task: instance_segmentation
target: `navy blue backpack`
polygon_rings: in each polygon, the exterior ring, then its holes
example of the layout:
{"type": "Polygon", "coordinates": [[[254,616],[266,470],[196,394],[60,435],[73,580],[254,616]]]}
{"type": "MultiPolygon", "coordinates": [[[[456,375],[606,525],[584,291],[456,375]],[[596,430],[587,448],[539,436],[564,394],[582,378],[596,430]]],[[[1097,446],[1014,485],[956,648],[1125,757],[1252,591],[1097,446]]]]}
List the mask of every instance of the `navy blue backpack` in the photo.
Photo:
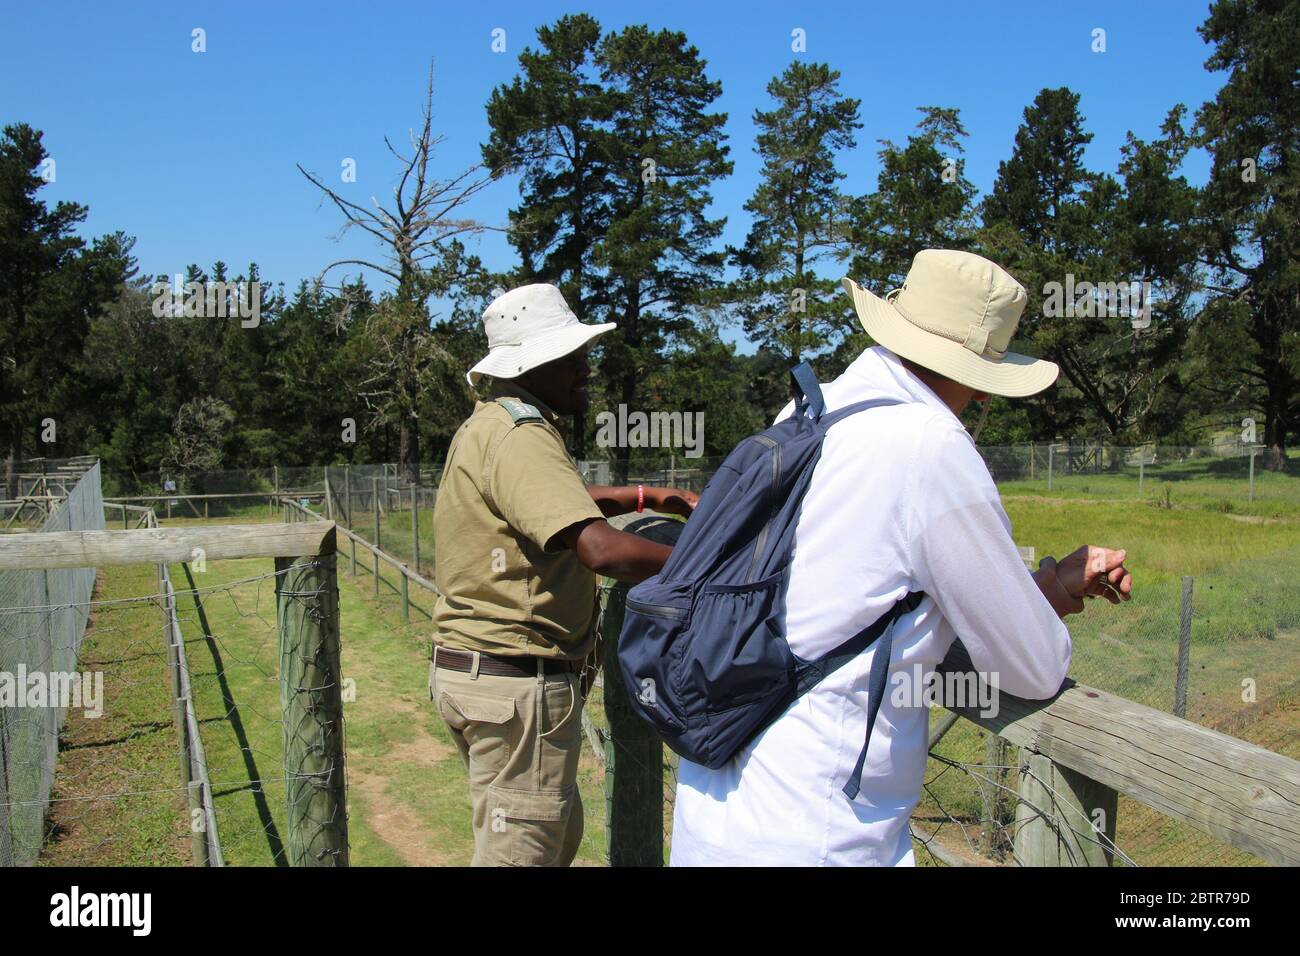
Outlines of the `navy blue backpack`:
{"type": "Polygon", "coordinates": [[[821,391],[810,366],[804,362],[791,371],[796,399],[795,414],[738,444],[710,480],[662,571],[631,588],[616,653],[633,708],[683,757],[712,769],[725,764],[801,695],[878,641],[869,679],[870,697],[866,740],[843,792],[851,799],[857,796],[872,729],[886,686],[894,621],[921,602],[923,592],[909,593],[880,618],[819,660],[803,660],[792,654],[785,635],[785,599],[796,521],[828,428],[845,417],[873,407],[898,403],[891,399],[860,402],[827,415],[821,391]]]}

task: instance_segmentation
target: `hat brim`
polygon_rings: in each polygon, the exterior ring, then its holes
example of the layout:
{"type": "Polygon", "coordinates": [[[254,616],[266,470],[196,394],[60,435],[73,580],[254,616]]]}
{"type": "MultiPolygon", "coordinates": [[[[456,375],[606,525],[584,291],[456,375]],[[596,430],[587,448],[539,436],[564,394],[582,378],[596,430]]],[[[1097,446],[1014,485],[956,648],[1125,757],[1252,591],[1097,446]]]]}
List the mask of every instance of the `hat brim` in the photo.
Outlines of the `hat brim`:
{"type": "Polygon", "coordinates": [[[841,285],[850,294],[863,329],[877,342],[897,355],[980,392],[1007,397],[1025,397],[1042,391],[1056,382],[1060,368],[1054,362],[1009,352],[1000,361],[974,353],[962,344],[924,330],[912,324],[888,302],[866,290],[846,276],[841,285]]]}
{"type": "Polygon", "coordinates": [[[574,323],[550,331],[517,346],[498,346],[468,372],[466,377],[471,386],[476,385],[483,375],[504,379],[514,378],[542,365],[576,351],[601,335],[616,328],[616,323],[585,324],[574,323]]]}

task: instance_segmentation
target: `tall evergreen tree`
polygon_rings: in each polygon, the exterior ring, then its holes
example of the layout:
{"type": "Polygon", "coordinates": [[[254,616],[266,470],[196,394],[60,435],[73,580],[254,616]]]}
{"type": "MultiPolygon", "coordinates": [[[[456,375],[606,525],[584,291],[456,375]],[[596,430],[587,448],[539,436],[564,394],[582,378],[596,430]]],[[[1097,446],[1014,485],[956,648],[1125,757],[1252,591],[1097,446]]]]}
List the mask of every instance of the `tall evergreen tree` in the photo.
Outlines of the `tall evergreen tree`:
{"type": "Polygon", "coordinates": [[[1197,209],[1197,191],[1179,171],[1193,142],[1183,123],[1186,110],[1180,105],[1170,110],[1158,137],[1146,142],[1129,133],[1120,154],[1119,177],[1121,189],[1106,236],[1105,257],[1113,274],[1130,279],[1150,290],[1149,314],[1119,322],[1118,331],[1096,342],[1104,369],[1102,415],[1112,434],[1124,434],[1127,440],[1157,440],[1182,435],[1189,408],[1184,355],[1200,278],[1196,263],[1194,220],[1197,209]]]}
{"type": "Polygon", "coordinates": [[[759,129],[755,148],[763,160],[761,184],[743,207],[755,217],[743,248],[731,251],[733,262],[740,267],[740,276],[731,289],[748,337],[797,364],[805,354],[829,348],[845,324],[846,307],[836,280],[819,278],[813,269],[821,261],[831,259],[847,242],[843,220],[848,201],[837,185],[844,175],[836,166],[837,153],[855,146],[854,130],[859,129],[859,100],[841,95],[838,88],[839,73],[824,64],[794,63],[768,84],[767,91],[776,102],[775,109],[755,111],[754,120],[759,129]]]}
{"type": "Polygon", "coordinates": [[[1212,297],[1200,321],[1201,353],[1207,357],[1209,376],[1240,384],[1244,408],[1262,413],[1268,466],[1280,470],[1286,467],[1286,447],[1300,420],[1300,82],[1300,4],[1292,0],[1216,0],[1199,32],[1204,40],[1215,47],[1205,63],[1208,70],[1229,72],[1215,99],[1203,105],[1198,114],[1199,141],[1211,152],[1213,162],[1201,219],[1205,263],[1213,272],[1212,297]]]}
{"type": "MultiPolygon", "coordinates": [[[[852,201],[848,226],[850,244],[844,255],[853,254],[848,270],[857,282],[881,295],[901,285],[916,253],[925,248],[963,249],[969,247],[975,227],[973,200],[977,190],[965,176],[962,141],[967,135],[956,110],[930,106],[918,108],[923,116],[903,147],[881,139],[880,168],[876,190],[852,201]]],[[[837,351],[837,360],[824,373],[837,374],[868,342],[855,316],[851,316],[846,338],[837,351]]]]}
{"type": "Polygon", "coordinates": [[[977,190],[965,175],[963,141],[967,135],[957,110],[930,106],[918,108],[923,116],[903,147],[881,139],[880,168],[876,190],[856,200],[852,207],[851,233],[853,258],[849,269],[856,279],[869,287],[884,289],[901,285],[916,253],[925,248],[963,249],[969,245],[975,228],[973,201],[977,190]]]}
{"type": "MultiPolygon", "coordinates": [[[[521,173],[520,204],[510,211],[508,238],[521,257],[521,267],[511,281],[554,283],[581,322],[589,320],[592,310],[593,249],[609,225],[608,193],[611,171],[607,123],[612,112],[609,96],[593,66],[601,36],[600,24],[588,14],[575,14],[537,30],[539,49],[525,48],[519,56],[521,75],[493,90],[486,108],[490,135],[482,148],[483,162],[494,174],[521,173]]],[[[585,423],[575,415],[573,439],[575,453],[580,457],[585,453],[585,423]]]]}
{"type": "Polygon", "coordinates": [[[48,154],[42,143],[42,133],[22,122],[6,126],[0,136],[0,292],[0,450],[10,463],[28,455],[57,456],[65,445],[69,415],[75,413],[76,371],[91,320],[113,301],[132,267],[131,240],[119,233],[97,239],[89,246],[74,231],[86,218],[87,206],[62,200],[51,210],[37,194],[46,183],[41,173],[48,154]],[[43,420],[52,417],[64,440],[52,446],[38,445],[43,420]]]}
{"type": "Polygon", "coordinates": [[[1087,170],[1081,154],[1091,137],[1078,110],[1078,95],[1064,88],[1042,91],[1026,112],[1011,158],[1000,165],[998,178],[983,208],[985,227],[980,236],[981,251],[1009,268],[1027,288],[1028,299],[1015,348],[1046,356],[1060,365],[1063,377],[1058,387],[1026,402],[1033,431],[1038,437],[1066,437],[1076,428],[1117,441],[1153,437],[1176,428],[1182,411],[1178,356],[1187,328],[1186,307],[1196,286],[1186,231],[1194,211],[1194,191],[1178,171],[1190,145],[1179,106],[1169,113],[1158,138],[1146,143],[1130,133],[1122,152],[1118,178],[1087,170]]]}
{"type": "Polygon", "coordinates": [[[1112,178],[1086,170],[1082,160],[1083,149],[1092,138],[1078,109],[1079,95],[1066,88],[1043,89],[1025,111],[1010,158],[1000,163],[994,186],[981,207],[982,224],[976,250],[1007,268],[1027,289],[1027,301],[1013,350],[1047,357],[1062,366],[1062,380],[1056,387],[1024,402],[1035,435],[1062,438],[1081,428],[1096,429],[1105,400],[1096,380],[1094,336],[1109,336],[1117,330],[1121,319],[1108,320],[1089,307],[1087,314],[1075,314],[1072,298],[1069,309],[1053,310],[1048,289],[1067,286],[1071,275],[1082,281],[1119,280],[1103,260],[1104,230],[1111,225],[1120,187],[1112,178]]]}
{"type": "MultiPolygon", "coordinates": [[[[606,339],[601,370],[609,401],[633,408],[642,403],[646,375],[663,363],[668,337],[690,325],[689,311],[719,284],[724,255],[713,246],[726,220],[707,218],[711,182],[732,172],[722,129],[727,114],[707,112],[722,88],[706,76],[704,60],[681,32],[631,26],[602,40],[597,58],[610,107],[609,144],[610,174],[604,199],[609,211],[609,226],[594,248],[594,261],[602,270],[592,283],[604,317],[620,327],[606,339]]],[[[616,456],[618,481],[626,481],[630,449],[623,447],[616,456]]]]}

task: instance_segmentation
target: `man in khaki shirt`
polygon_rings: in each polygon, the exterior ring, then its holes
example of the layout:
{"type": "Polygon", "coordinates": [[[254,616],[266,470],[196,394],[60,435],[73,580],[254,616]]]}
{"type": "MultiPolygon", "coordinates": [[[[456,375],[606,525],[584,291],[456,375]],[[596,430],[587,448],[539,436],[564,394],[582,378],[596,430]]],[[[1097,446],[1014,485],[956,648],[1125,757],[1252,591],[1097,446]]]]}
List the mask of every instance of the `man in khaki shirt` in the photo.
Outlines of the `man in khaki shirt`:
{"type": "Polygon", "coordinates": [[[632,583],[657,573],[672,549],[611,528],[605,517],[645,508],[687,516],[697,500],[692,492],[658,488],[585,486],[556,426],[560,416],[585,411],[589,404],[584,385],[592,373],[585,354],[592,340],[615,326],[580,324],[554,285],[526,285],[498,297],[483,314],[491,352],[468,373],[471,385],[486,373],[494,387],[452,438],[434,510],[437,598],[430,692],[468,768],[475,840],[474,865],[568,865],[576,854],[584,828],[576,778],[581,739],[582,665],[593,649],[597,573],[632,583]]]}

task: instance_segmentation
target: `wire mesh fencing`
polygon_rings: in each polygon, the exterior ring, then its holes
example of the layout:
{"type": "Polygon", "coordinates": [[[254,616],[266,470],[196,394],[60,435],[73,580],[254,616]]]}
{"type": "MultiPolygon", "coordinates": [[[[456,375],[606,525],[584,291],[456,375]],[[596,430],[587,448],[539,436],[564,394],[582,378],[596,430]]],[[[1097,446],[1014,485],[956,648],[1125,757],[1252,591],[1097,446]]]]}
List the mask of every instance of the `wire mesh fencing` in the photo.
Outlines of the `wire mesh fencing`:
{"type": "MultiPolygon", "coordinates": [[[[60,866],[139,865],[299,865],[298,856],[321,852],[322,832],[340,824],[342,815],[321,810],[319,791],[338,779],[341,767],[330,765],[320,745],[322,708],[311,703],[317,682],[307,674],[316,662],[279,641],[278,607],[290,614],[319,615],[318,602],[329,599],[324,588],[276,586],[309,565],[270,569],[264,559],[173,565],[165,578],[154,565],[121,566],[104,575],[101,597],[74,608],[90,621],[76,667],[67,720],[58,732],[40,727],[43,753],[54,753],[48,810],[10,790],[6,808],[27,822],[11,829],[15,861],[60,866]]],[[[64,608],[0,608],[0,621],[19,619],[31,634],[64,608]]],[[[14,763],[14,769],[30,773],[31,764],[14,763]]]]}
{"type": "Polygon", "coordinates": [[[60,459],[43,458],[6,461],[0,475],[0,531],[26,531],[37,530],[52,517],[69,496],[77,484],[98,462],[94,457],[76,457],[60,459]]]}
{"type": "MultiPolygon", "coordinates": [[[[39,849],[45,809],[53,786],[59,735],[73,696],[80,704],[83,687],[76,669],[95,580],[93,568],[0,571],[0,866],[30,863],[39,849]]],[[[38,531],[47,532],[102,529],[104,525],[98,463],[93,463],[73,482],[71,475],[65,475],[66,497],[49,510],[38,531]]]]}
{"type": "MultiPolygon", "coordinates": [[[[1294,731],[1294,704],[1300,692],[1300,592],[1293,586],[1300,571],[1300,548],[1288,548],[1198,574],[1150,584],[1118,614],[1099,607],[1069,620],[1074,650],[1071,679],[1294,758],[1300,758],[1300,735],[1294,731]]],[[[958,865],[1015,864],[1016,833],[1029,817],[1019,796],[1033,772],[1028,754],[969,724],[958,724],[935,745],[913,831],[934,862],[958,865]]],[[[1113,843],[1107,853],[1114,863],[1146,865],[1257,865],[1259,859],[1135,800],[1119,798],[1113,843]]],[[[1076,820],[1075,839],[1083,842],[1102,839],[1091,826],[1076,820]]],[[[944,712],[939,710],[931,720],[936,728],[944,712]]]]}
{"type": "MultiPolygon", "coordinates": [[[[1300,736],[1294,733],[1292,717],[1300,676],[1300,550],[1284,545],[1295,538],[1278,535],[1262,539],[1269,551],[1243,561],[1211,561],[1211,569],[1143,581],[1136,598],[1119,610],[1098,606],[1069,620],[1074,647],[1073,680],[1249,741],[1287,756],[1300,757],[1300,736]]],[[[1123,865],[1258,865],[1259,859],[1137,801],[1119,797],[1113,837],[1086,820],[1072,818],[1068,790],[1055,778],[1060,769],[1040,765],[1038,757],[968,723],[936,733],[924,790],[912,823],[918,860],[941,865],[1018,865],[1023,850],[1049,830],[1066,860],[1123,865]]],[[[1146,450],[1156,476],[1185,483],[1174,499],[1198,509],[1230,514],[1234,509],[1220,505],[1224,481],[1248,480],[1247,463],[1224,450],[1146,450]]],[[[1094,466],[1101,475],[1115,462],[1146,471],[1138,452],[1100,447],[1074,465],[1081,483],[1094,466]]],[[[585,716],[591,751],[599,755],[618,745],[610,741],[599,685],[585,716]]],[[[664,748],[664,843],[670,844],[677,758],[664,748]]],[[[1290,501],[1292,477],[1269,475],[1275,502],[1290,501]]],[[[1114,497],[1121,485],[1093,488],[1081,485],[1073,491],[1114,497]]],[[[990,464],[1008,483],[1016,480],[1005,460],[990,464]]],[[[936,730],[950,713],[938,708],[932,715],[936,730]]],[[[1020,467],[1028,471],[1032,449],[1024,448],[1020,467]]],[[[614,754],[616,758],[642,760],[640,753],[614,754]]],[[[1123,468],[1108,473],[1128,481],[1123,468]]]]}
{"type": "Polygon", "coordinates": [[[1005,446],[979,446],[978,450],[1003,494],[1035,494],[1063,498],[1137,500],[1170,509],[1185,506],[1229,513],[1267,512],[1279,508],[1292,512],[1300,503],[1300,460],[1289,458],[1287,471],[1272,469],[1264,447],[1239,442],[1194,446],[1116,446],[1093,441],[1005,446]]]}
{"type": "MultiPolygon", "coordinates": [[[[207,561],[198,550],[193,563],[116,565],[97,575],[93,568],[5,571],[0,581],[0,865],[139,865],[146,864],[347,865],[346,812],[343,803],[342,722],[334,554],[305,559],[207,561]]],[[[97,464],[93,466],[45,521],[41,531],[78,531],[105,527],[97,464]]],[[[143,526],[158,528],[155,512],[144,508],[143,526]]],[[[42,563],[39,544],[29,538],[34,566],[42,563]]]]}
{"type": "MultiPolygon", "coordinates": [[[[1284,712],[1293,690],[1280,677],[1294,672],[1296,553],[1271,550],[1249,560],[1218,565],[1193,575],[1191,614],[1186,614],[1181,575],[1144,583],[1139,598],[1116,613],[1088,613],[1069,620],[1075,642],[1074,679],[1288,754],[1284,712]],[[1183,620],[1190,617],[1190,635],[1184,647],[1183,620]]],[[[1024,752],[963,722],[935,743],[921,803],[912,819],[918,860],[940,864],[1017,865],[1017,842],[1042,825],[1061,826],[1055,807],[1059,784],[1024,752]]],[[[983,449],[1004,494],[1045,497],[1049,452],[1053,499],[1137,499],[1139,483],[1147,503],[1176,514],[1180,508],[1219,512],[1272,527],[1272,510],[1287,510],[1293,478],[1264,472],[1256,459],[1255,510],[1237,500],[1249,493],[1249,459],[1224,453],[1099,448],[1073,457],[1063,450],[1020,446],[1006,451],[983,449]]],[[[364,540],[376,539],[386,553],[431,577],[436,470],[422,468],[418,482],[403,481],[394,465],[331,467],[294,475],[310,509],[352,526],[364,540]]],[[[1083,824],[1065,827],[1070,853],[1084,854],[1098,847],[1115,863],[1250,863],[1254,859],[1140,804],[1121,798],[1113,842],[1083,824]]],[[[585,707],[584,722],[589,747],[582,770],[604,791],[607,761],[648,765],[641,750],[619,752],[605,723],[603,679],[598,678],[585,707]]],[[[669,847],[676,782],[676,756],[660,747],[663,845],[669,847]]],[[[633,481],[702,488],[711,473],[702,470],[692,478],[646,461],[630,472],[633,481]]],[[[588,802],[587,849],[609,851],[601,824],[609,809],[588,802]]],[[[285,798],[259,760],[256,778],[266,802],[283,808],[285,798]]],[[[229,852],[222,803],[236,793],[221,794],[220,774],[213,774],[218,824],[229,852]]],[[[395,590],[404,577],[385,564],[375,585],[395,590]]],[[[584,474],[591,483],[606,482],[598,463],[583,462],[584,474]]],[[[372,570],[364,550],[360,573],[372,570]]],[[[931,716],[936,724],[948,714],[940,709],[931,716]]],[[[256,787],[237,791],[248,798],[256,787]]]]}

